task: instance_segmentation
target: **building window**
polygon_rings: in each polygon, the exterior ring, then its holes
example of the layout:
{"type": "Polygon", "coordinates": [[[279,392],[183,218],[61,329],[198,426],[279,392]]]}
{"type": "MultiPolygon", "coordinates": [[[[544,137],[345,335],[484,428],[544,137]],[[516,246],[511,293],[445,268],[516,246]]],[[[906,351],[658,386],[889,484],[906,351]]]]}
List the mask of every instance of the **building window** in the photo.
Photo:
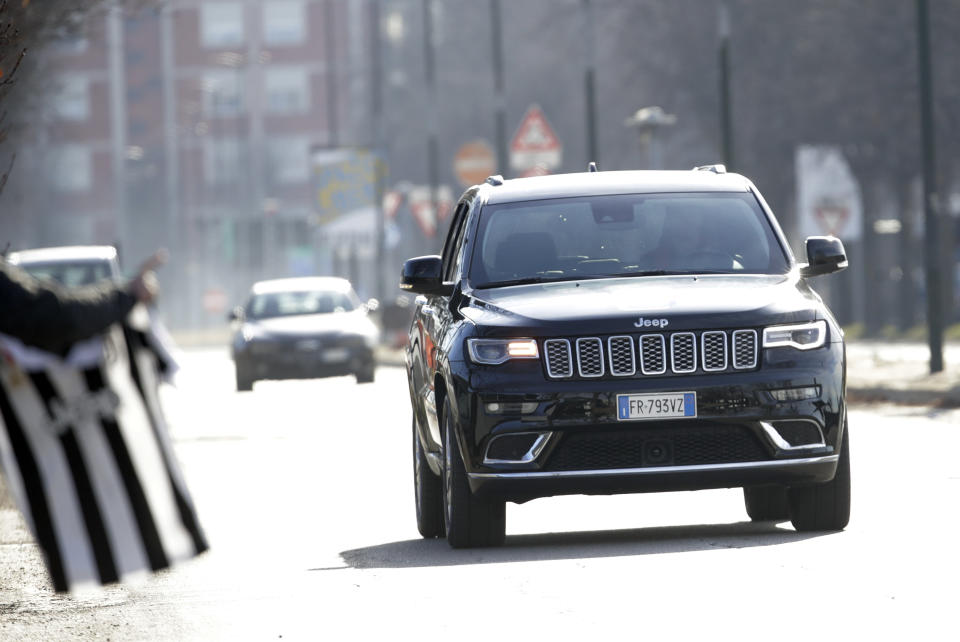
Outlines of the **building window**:
{"type": "Polygon", "coordinates": [[[274,184],[304,183],[309,179],[309,163],[310,159],[308,139],[300,137],[282,137],[270,139],[268,146],[268,157],[269,165],[266,171],[274,184]]]}
{"type": "Polygon", "coordinates": [[[68,121],[86,121],[90,115],[90,98],[89,83],[86,78],[74,76],[68,76],[61,79],[53,105],[54,111],[57,118],[68,121]]]}
{"type": "Polygon", "coordinates": [[[240,72],[223,70],[206,72],[203,78],[203,95],[204,113],[208,116],[231,116],[241,114],[244,108],[243,84],[240,72]]]}
{"type": "Polygon", "coordinates": [[[201,42],[203,47],[213,49],[234,47],[242,44],[244,39],[244,25],[243,4],[236,2],[210,2],[200,5],[200,24],[201,42]]]}
{"type": "Polygon", "coordinates": [[[306,27],[305,4],[299,0],[274,0],[263,5],[264,42],[269,46],[287,46],[303,44],[306,39],[306,27]]]}
{"type": "Polygon", "coordinates": [[[239,139],[218,139],[206,138],[203,145],[204,157],[204,173],[206,182],[213,185],[235,183],[239,181],[241,172],[242,147],[239,139]]]}
{"type": "Polygon", "coordinates": [[[274,114],[291,114],[307,112],[310,102],[309,77],[306,69],[300,68],[272,68],[267,70],[265,81],[267,111],[274,114]]]}
{"type": "Polygon", "coordinates": [[[62,192],[74,192],[87,191],[91,189],[93,176],[92,165],[92,156],[90,148],[84,145],[74,144],[67,144],[50,149],[47,159],[50,184],[56,190],[62,192]]]}

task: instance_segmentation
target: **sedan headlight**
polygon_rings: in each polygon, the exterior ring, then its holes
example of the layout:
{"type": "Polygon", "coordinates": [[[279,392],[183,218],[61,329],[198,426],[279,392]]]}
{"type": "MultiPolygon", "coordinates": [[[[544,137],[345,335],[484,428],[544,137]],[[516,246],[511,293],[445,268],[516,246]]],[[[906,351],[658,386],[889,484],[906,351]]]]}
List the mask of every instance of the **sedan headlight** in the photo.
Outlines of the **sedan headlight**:
{"type": "Polygon", "coordinates": [[[265,333],[257,326],[249,323],[243,325],[241,331],[241,335],[244,341],[248,342],[256,338],[260,337],[265,333]]]}
{"type": "Polygon", "coordinates": [[[809,323],[793,325],[775,326],[765,328],[763,332],[763,348],[782,347],[790,347],[801,350],[808,350],[820,347],[826,342],[826,322],[822,320],[809,323]]]}
{"type": "Polygon", "coordinates": [[[479,364],[495,365],[503,363],[511,359],[539,359],[539,353],[537,342],[533,339],[478,339],[472,338],[467,341],[469,354],[472,361],[479,364]]]}

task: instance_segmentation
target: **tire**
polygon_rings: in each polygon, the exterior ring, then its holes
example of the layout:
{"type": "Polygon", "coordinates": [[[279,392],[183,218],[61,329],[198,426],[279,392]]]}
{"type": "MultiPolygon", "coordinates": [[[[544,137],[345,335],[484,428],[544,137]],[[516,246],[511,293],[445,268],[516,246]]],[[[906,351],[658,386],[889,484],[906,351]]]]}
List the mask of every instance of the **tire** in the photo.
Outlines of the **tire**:
{"type": "Polygon", "coordinates": [[[470,489],[466,472],[457,444],[452,422],[449,400],[445,400],[442,413],[443,447],[443,516],[448,543],[454,548],[485,547],[501,546],[505,537],[505,502],[501,500],[480,499],[474,496],[470,489]]]}
{"type": "Polygon", "coordinates": [[[790,520],[797,531],[841,531],[848,525],[850,510],[850,488],[849,433],[845,421],[838,465],[834,479],[825,483],[794,487],[789,489],[790,520]]]}
{"type": "Polygon", "coordinates": [[[413,422],[413,454],[415,502],[417,526],[422,537],[427,538],[441,537],[445,534],[443,514],[443,496],[442,481],[440,477],[434,474],[430,468],[417,431],[416,422],[414,417],[413,422]]]}
{"type": "Polygon", "coordinates": [[[238,363],[236,366],[236,387],[237,391],[252,391],[253,387],[254,379],[249,376],[244,368],[243,369],[238,363]]]}
{"type": "Polygon", "coordinates": [[[761,486],[759,487],[744,487],[743,492],[746,511],[752,521],[786,521],[790,514],[786,487],[780,486],[761,486]]]}
{"type": "Polygon", "coordinates": [[[372,362],[363,366],[355,373],[356,382],[359,384],[375,382],[375,364],[372,362]]]}

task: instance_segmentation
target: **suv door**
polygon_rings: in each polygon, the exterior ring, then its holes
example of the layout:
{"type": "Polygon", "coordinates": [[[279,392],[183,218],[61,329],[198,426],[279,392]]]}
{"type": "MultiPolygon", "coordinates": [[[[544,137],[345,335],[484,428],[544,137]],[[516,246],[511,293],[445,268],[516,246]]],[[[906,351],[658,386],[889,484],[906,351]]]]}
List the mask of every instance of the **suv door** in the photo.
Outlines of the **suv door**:
{"type": "MultiPolygon", "coordinates": [[[[416,301],[412,333],[416,338],[414,370],[417,393],[422,401],[426,423],[432,443],[438,447],[441,441],[434,387],[435,376],[438,369],[438,349],[453,320],[450,308],[450,297],[441,295],[418,295],[416,301]]],[[[459,261],[469,210],[469,201],[463,199],[457,206],[443,247],[442,262],[443,278],[445,282],[452,283],[458,278],[459,261]]]]}

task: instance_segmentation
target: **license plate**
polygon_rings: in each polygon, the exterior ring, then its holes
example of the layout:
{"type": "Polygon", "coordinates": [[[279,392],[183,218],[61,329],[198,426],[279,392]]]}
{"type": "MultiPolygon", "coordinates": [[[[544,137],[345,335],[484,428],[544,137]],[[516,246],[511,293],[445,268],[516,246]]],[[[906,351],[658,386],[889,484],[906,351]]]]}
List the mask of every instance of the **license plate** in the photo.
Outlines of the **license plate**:
{"type": "Polygon", "coordinates": [[[345,348],[334,348],[325,350],[322,355],[322,360],[327,363],[346,361],[350,356],[349,351],[345,348]]]}
{"type": "Polygon", "coordinates": [[[659,419],[668,418],[693,418],[697,416],[696,399],[696,392],[672,392],[667,393],[623,394],[617,396],[618,420],[622,421],[659,419]]]}

